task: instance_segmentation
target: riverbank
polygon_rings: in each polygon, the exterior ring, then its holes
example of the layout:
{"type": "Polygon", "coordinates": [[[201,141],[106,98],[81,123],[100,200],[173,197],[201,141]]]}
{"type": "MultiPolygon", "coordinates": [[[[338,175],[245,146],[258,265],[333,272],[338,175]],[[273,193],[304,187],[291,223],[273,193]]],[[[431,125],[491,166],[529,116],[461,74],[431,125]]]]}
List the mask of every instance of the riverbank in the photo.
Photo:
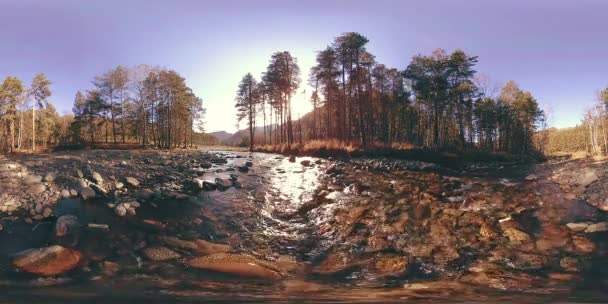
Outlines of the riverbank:
{"type": "Polygon", "coordinates": [[[522,302],[559,296],[580,297],[590,291],[596,300],[607,300],[601,293],[608,285],[606,252],[607,225],[608,165],[603,162],[577,161],[516,167],[517,175],[499,166],[478,165],[456,172],[431,162],[357,158],[345,161],[228,151],[158,151],[84,150],[35,155],[12,155],[0,161],[0,288],[25,294],[35,285],[39,293],[52,295],[55,284],[75,294],[97,294],[107,291],[118,295],[184,299],[277,299],[287,296],[310,301],[328,299],[313,294],[332,294],[332,300],[351,302],[384,302],[404,298],[450,301],[456,299],[467,301],[511,299],[514,291],[522,302]]]}
{"type": "Polygon", "coordinates": [[[334,140],[329,141],[312,141],[301,144],[296,144],[258,145],[253,149],[258,152],[275,153],[290,156],[307,156],[345,160],[349,160],[352,158],[388,158],[406,160],[412,160],[438,164],[445,167],[454,168],[458,168],[467,163],[489,163],[494,162],[511,163],[515,162],[520,163],[532,163],[545,160],[541,155],[514,155],[502,152],[470,151],[461,152],[451,151],[441,151],[417,147],[407,144],[396,144],[390,145],[374,144],[364,147],[352,144],[341,143],[334,140]]]}

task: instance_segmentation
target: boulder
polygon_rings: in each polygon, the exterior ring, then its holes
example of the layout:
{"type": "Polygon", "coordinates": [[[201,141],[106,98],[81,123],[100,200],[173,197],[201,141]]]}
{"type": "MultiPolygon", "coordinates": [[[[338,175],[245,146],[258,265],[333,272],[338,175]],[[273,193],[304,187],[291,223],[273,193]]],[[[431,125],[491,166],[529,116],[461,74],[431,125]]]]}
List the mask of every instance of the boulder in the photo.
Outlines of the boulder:
{"type": "Polygon", "coordinates": [[[23,271],[44,276],[50,276],[59,275],[75,268],[79,263],[81,259],[81,255],[78,251],[66,248],[58,245],[48,247],[28,250],[18,253],[13,261],[14,266],[23,271]]]}
{"type": "Polygon", "coordinates": [[[530,236],[526,233],[518,229],[514,228],[506,228],[503,232],[504,235],[509,239],[511,243],[520,243],[525,242],[530,240],[530,236]]]}
{"type": "Polygon", "coordinates": [[[283,275],[281,273],[279,268],[268,262],[260,260],[250,255],[242,254],[217,253],[211,255],[195,258],[189,261],[188,264],[191,267],[204,270],[224,273],[238,276],[270,280],[277,280],[282,279],[283,275]]]}
{"type": "Polygon", "coordinates": [[[80,190],[80,196],[85,200],[92,199],[96,197],[96,193],[92,188],[88,187],[82,187],[80,190]]]}
{"type": "Polygon", "coordinates": [[[164,261],[176,259],[180,258],[181,256],[177,253],[172,250],[165,247],[159,246],[155,246],[153,247],[148,247],[142,250],[142,252],[146,258],[147,258],[153,261],[164,261]]]}
{"type": "Polygon", "coordinates": [[[130,177],[126,177],[126,183],[132,187],[137,187],[141,184],[140,183],[136,178],[130,177]]]}
{"type": "Polygon", "coordinates": [[[231,245],[210,242],[203,240],[198,239],[193,241],[196,246],[196,252],[197,252],[202,255],[208,255],[220,253],[226,253],[230,251],[231,249],[231,245]]]}
{"type": "Polygon", "coordinates": [[[228,179],[218,178],[216,178],[215,181],[216,189],[220,191],[225,191],[232,186],[232,181],[228,179]]]}
{"type": "Polygon", "coordinates": [[[42,184],[34,184],[30,186],[29,187],[26,191],[27,194],[34,196],[38,195],[46,191],[46,186],[42,184]]]}
{"type": "Polygon", "coordinates": [[[584,232],[587,233],[592,233],[603,232],[608,231],[608,222],[602,222],[598,223],[595,223],[590,225],[586,228],[584,232]]]}
{"type": "Polygon", "coordinates": [[[50,172],[46,174],[43,179],[44,182],[52,182],[54,181],[56,177],[54,173],[50,172]]]}
{"type": "Polygon", "coordinates": [[[101,175],[97,172],[93,172],[91,178],[92,176],[93,181],[98,184],[100,185],[103,184],[103,179],[101,175]]]}
{"type": "Polygon", "coordinates": [[[24,184],[29,185],[40,184],[42,181],[42,177],[38,175],[31,175],[26,177],[25,177],[23,181],[24,184]]]}

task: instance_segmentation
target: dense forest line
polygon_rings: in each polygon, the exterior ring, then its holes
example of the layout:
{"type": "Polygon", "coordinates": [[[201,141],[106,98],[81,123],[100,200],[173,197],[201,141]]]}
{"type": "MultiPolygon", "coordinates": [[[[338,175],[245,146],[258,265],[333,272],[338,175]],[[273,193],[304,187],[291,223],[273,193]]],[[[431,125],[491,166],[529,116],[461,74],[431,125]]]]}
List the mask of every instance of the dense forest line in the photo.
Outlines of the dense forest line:
{"type": "MultiPolygon", "coordinates": [[[[409,143],[433,149],[503,151],[514,153],[526,153],[535,150],[535,133],[546,126],[545,115],[531,93],[523,90],[513,81],[507,82],[500,92],[496,92],[486,78],[478,76],[474,68],[479,59],[460,50],[448,53],[440,48],[429,55],[415,55],[405,69],[390,68],[376,61],[374,55],[367,50],[368,39],[359,33],[349,32],[339,36],[325,49],[318,52],[307,83],[314,88],[310,98],[314,110],[304,120],[291,120],[291,97],[300,86],[299,68],[296,60],[287,52],[278,52],[272,55],[267,71],[263,73],[258,81],[249,73],[244,76],[238,87],[236,101],[239,122],[246,119],[250,138],[260,137],[253,134],[258,122],[262,119],[263,133],[255,144],[289,144],[310,140],[337,140],[341,142],[366,146],[371,143],[380,143],[386,145],[397,143],[409,143]]],[[[254,146],[254,141],[249,141],[250,149],[254,146]]]]}
{"type": "Polygon", "coordinates": [[[544,144],[544,152],[548,154],[567,153],[585,152],[586,155],[598,156],[603,155],[608,155],[608,87],[598,92],[597,103],[587,110],[581,122],[578,126],[570,128],[556,129],[552,128],[538,134],[539,137],[544,144]]]}
{"type": "Polygon", "coordinates": [[[35,150],[37,143],[45,147],[49,144],[53,145],[106,144],[137,144],[162,148],[188,147],[209,139],[202,134],[204,109],[201,98],[196,96],[187,85],[185,79],[175,71],[144,65],[140,65],[130,68],[119,66],[98,76],[92,81],[93,87],[89,90],[76,92],[72,114],[59,115],[52,104],[48,99],[51,95],[51,82],[41,73],[36,75],[30,86],[26,87],[21,80],[13,76],[7,77],[0,87],[0,150],[6,152],[17,150],[35,150]]]}

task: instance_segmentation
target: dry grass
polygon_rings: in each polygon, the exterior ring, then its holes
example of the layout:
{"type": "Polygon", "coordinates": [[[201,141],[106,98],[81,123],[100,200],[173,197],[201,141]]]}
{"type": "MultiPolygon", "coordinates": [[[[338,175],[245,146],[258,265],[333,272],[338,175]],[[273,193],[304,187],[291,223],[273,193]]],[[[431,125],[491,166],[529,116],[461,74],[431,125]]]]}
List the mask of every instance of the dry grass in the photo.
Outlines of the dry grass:
{"type": "Polygon", "coordinates": [[[395,143],[388,145],[381,143],[374,143],[364,147],[355,143],[350,143],[340,142],[336,140],[314,140],[299,144],[293,144],[259,145],[255,147],[255,151],[262,152],[276,153],[286,155],[326,157],[331,157],[339,159],[349,159],[352,157],[385,157],[415,160],[436,163],[449,167],[458,167],[465,162],[473,162],[536,161],[541,160],[532,156],[517,156],[502,152],[468,151],[464,152],[440,151],[418,147],[409,143],[395,143]]]}

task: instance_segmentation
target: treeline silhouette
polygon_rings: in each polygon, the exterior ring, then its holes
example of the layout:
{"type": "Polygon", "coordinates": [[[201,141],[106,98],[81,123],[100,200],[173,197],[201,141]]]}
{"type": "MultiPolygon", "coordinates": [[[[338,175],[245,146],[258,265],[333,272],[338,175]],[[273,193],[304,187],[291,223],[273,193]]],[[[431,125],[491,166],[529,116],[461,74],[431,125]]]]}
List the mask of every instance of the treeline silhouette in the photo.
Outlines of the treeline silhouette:
{"type": "MultiPolygon", "coordinates": [[[[339,36],[325,49],[318,52],[308,82],[313,89],[310,98],[314,110],[301,121],[291,120],[291,97],[300,86],[299,70],[296,60],[287,52],[274,53],[266,72],[262,74],[259,82],[250,74],[246,75],[240,83],[236,98],[239,120],[248,120],[249,138],[257,138],[254,133],[259,119],[263,120],[263,134],[256,144],[288,144],[304,140],[337,140],[344,143],[366,146],[372,143],[392,144],[397,143],[411,143],[421,147],[436,149],[503,151],[514,153],[526,153],[534,150],[535,132],[546,125],[545,116],[532,94],[519,88],[516,82],[509,80],[498,93],[485,77],[478,77],[474,68],[479,59],[458,49],[451,53],[439,49],[428,55],[416,55],[403,70],[388,67],[376,61],[374,55],[367,50],[368,39],[359,33],[349,32],[339,36]],[[293,123],[299,124],[294,130],[293,123]]],[[[249,140],[250,148],[255,143],[249,140]]]]}
{"type": "Polygon", "coordinates": [[[146,65],[140,65],[130,68],[118,66],[94,78],[92,89],[76,93],[72,114],[59,115],[52,104],[48,99],[51,94],[51,82],[41,73],[37,74],[29,87],[24,86],[21,80],[13,76],[7,77],[0,86],[0,152],[8,152],[27,149],[35,151],[37,142],[46,148],[47,144],[58,145],[132,144],[162,148],[187,147],[210,139],[202,133],[204,109],[201,98],[197,97],[187,85],[185,79],[174,71],[146,65]]]}

